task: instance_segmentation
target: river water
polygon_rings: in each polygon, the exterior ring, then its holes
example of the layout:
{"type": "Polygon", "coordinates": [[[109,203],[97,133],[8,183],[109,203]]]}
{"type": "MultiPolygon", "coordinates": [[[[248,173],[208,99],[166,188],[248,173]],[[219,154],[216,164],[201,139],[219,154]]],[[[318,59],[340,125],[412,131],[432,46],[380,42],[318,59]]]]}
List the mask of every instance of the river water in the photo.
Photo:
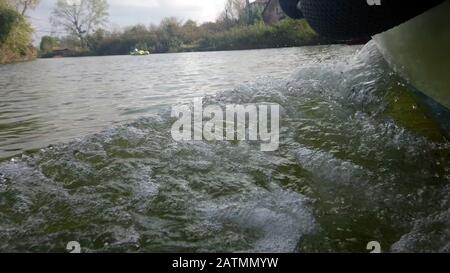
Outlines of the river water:
{"type": "Polygon", "coordinates": [[[450,252],[450,145],[446,135],[408,88],[387,66],[373,44],[364,46],[328,46],[265,50],[154,55],[142,57],[125,56],[46,60],[0,67],[0,236],[0,251],[64,252],[68,241],[78,241],[85,252],[222,252],[226,251],[285,252],[365,252],[369,241],[379,241],[384,251],[450,252]],[[261,152],[257,144],[249,142],[174,142],[170,132],[173,121],[170,117],[171,106],[189,101],[203,95],[207,104],[277,103],[282,107],[280,149],[274,152],[261,152]]]}

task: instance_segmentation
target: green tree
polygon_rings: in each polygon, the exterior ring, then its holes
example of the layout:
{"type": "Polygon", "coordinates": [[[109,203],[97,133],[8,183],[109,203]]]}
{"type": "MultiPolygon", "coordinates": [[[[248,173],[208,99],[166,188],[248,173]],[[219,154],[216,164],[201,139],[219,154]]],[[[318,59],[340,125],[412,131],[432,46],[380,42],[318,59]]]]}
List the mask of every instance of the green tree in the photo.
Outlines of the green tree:
{"type": "Polygon", "coordinates": [[[87,40],[91,51],[96,52],[97,52],[102,42],[105,38],[107,35],[107,31],[101,28],[99,29],[98,29],[93,33],[91,35],[87,36],[87,40]]]}
{"type": "Polygon", "coordinates": [[[0,44],[4,43],[12,30],[14,26],[20,18],[19,14],[13,10],[7,7],[6,3],[4,3],[0,2],[0,44]]]}
{"type": "Polygon", "coordinates": [[[196,22],[192,20],[188,20],[182,25],[181,29],[181,33],[184,45],[185,44],[190,44],[194,43],[198,40],[199,40],[202,34],[199,30],[199,27],[198,27],[196,22]]]}
{"type": "Polygon", "coordinates": [[[124,33],[122,35],[127,42],[128,51],[136,48],[140,50],[151,50],[151,49],[149,45],[152,41],[152,38],[146,26],[140,24],[125,29],[124,33]]]}
{"type": "Polygon", "coordinates": [[[100,28],[107,22],[109,15],[108,11],[109,7],[107,0],[58,0],[54,9],[50,20],[53,26],[57,28],[62,28],[67,31],[69,35],[75,35],[80,41],[82,49],[87,49],[89,47],[88,40],[85,38],[100,28]]]}
{"type": "Polygon", "coordinates": [[[32,47],[30,46],[32,30],[31,26],[27,22],[24,17],[17,12],[4,0],[0,0],[0,63],[11,62],[24,59],[31,59],[34,53],[32,47]]]}
{"type": "Polygon", "coordinates": [[[181,47],[182,43],[182,34],[181,23],[178,19],[174,17],[169,17],[171,18],[166,18],[162,20],[159,26],[158,32],[158,36],[160,51],[167,52],[172,52],[176,51],[181,47]]]}
{"type": "Polygon", "coordinates": [[[45,36],[41,38],[40,49],[43,53],[47,53],[52,51],[58,46],[59,42],[57,38],[49,36],[45,36]]]}

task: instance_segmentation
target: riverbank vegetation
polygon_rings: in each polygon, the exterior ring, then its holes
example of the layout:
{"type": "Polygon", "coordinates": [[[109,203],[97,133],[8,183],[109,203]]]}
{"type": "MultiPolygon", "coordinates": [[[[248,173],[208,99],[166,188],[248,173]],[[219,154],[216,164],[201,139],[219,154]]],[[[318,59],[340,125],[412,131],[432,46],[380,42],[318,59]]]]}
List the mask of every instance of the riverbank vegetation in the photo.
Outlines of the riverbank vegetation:
{"type": "MultiPolygon", "coordinates": [[[[120,55],[127,54],[135,49],[147,50],[153,53],[255,49],[313,45],[334,43],[330,40],[322,37],[313,31],[305,20],[282,19],[275,23],[268,25],[263,22],[263,5],[251,5],[248,0],[227,0],[223,11],[216,21],[199,24],[192,20],[182,21],[173,17],[163,19],[158,25],[145,26],[140,24],[113,30],[108,30],[107,24],[109,17],[108,11],[109,7],[107,0],[79,0],[76,5],[67,0],[58,0],[55,5],[50,20],[57,33],[66,33],[59,36],[43,36],[40,45],[40,57],[52,57],[59,56],[68,57],[102,55],[120,55]]],[[[31,44],[33,30],[26,18],[27,11],[34,8],[39,4],[40,0],[0,0],[0,63],[7,63],[30,60],[36,57],[37,51],[31,44]]]]}
{"type": "Polygon", "coordinates": [[[14,1],[0,0],[0,64],[31,60],[35,58],[37,54],[36,49],[31,44],[31,38],[33,31],[30,25],[27,21],[24,16],[28,9],[33,8],[39,2],[36,0],[18,0],[14,1]]]}
{"type": "Polygon", "coordinates": [[[63,26],[62,30],[66,31],[67,35],[60,37],[45,36],[41,42],[41,52],[43,57],[53,57],[59,55],[67,56],[106,55],[120,55],[127,54],[134,49],[147,50],[153,53],[164,53],[198,51],[233,50],[269,48],[325,44],[334,42],[316,34],[310,27],[305,20],[298,20],[284,19],[272,25],[267,25],[263,22],[262,9],[251,8],[246,0],[228,0],[222,13],[215,22],[209,22],[201,24],[191,20],[183,21],[173,17],[163,19],[159,25],[137,25],[111,31],[105,30],[104,25],[108,18],[108,5],[106,0],[95,1],[91,0],[82,0],[86,4],[75,6],[67,5],[67,0],[59,0],[54,8],[52,20],[54,27],[63,26]],[[86,17],[90,14],[97,14],[93,17],[86,17]],[[80,22],[84,22],[83,27],[80,26],[80,22]]]}

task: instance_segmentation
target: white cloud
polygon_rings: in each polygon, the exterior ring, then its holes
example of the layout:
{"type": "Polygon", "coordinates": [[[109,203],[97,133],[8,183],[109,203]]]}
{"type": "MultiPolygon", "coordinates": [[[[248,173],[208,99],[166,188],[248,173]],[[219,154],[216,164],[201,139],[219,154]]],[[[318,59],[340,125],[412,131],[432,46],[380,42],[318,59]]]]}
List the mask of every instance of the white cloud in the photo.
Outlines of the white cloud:
{"type": "Polygon", "coordinates": [[[110,5],[119,7],[120,6],[125,6],[141,8],[155,8],[160,6],[160,1],[156,0],[130,0],[126,1],[120,0],[109,0],[110,5]]]}

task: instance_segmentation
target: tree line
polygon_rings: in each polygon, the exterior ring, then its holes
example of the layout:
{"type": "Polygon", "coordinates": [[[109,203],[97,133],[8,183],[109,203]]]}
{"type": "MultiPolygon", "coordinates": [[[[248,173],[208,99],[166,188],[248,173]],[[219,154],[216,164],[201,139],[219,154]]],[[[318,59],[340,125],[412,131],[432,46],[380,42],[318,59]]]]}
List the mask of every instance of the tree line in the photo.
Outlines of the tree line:
{"type": "Polygon", "coordinates": [[[192,20],[182,21],[173,17],[163,19],[160,24],[147,26],[140,24],[123,28],[119,30],[107,31],[105,26],[108,21],[108,0],[80,0],[76,1],[58,0],[52,14],[51,21],[54,28],[63,30],[68,34],[62,37],[46,36],[42,38],[40,48],[43,56],[52,57],[54,49],[68,49],[78,55],[120,55],[127,54],[134,49],[147,50],[153,53],[218,50],[251,49],[309,45],[333,42],[316,34],[303,19],[298,21],[286,19],[272,26],[265,25],[262,19],[262,6],[251,7],[249,0],[227,0],[223,11],[215,22],[210,22],[199,24],[192,20]]]}
{"type": "MultiPolygon", "coordinates": [[[[297,46],[323,44],[333,42],[316,34],[304,20],[297,20],[285,19],[274,25],[265,25],[262,19],[263,5],[250,5],[249,0],[226,0],[223,11],[214,22],[208,22],[200,24],[192,20],[182,21],[173,17],[163,19],[159,24],[146,26],[141,24],[114,30],[107,30],[107,25],[109,18],[109,6],[107,0],[58,0],[55,5],[50,20],[54,30],[65,35],[55,36],[44,36],[41,41],[40,46],[41,57],[51,57],[55,55],[55,51],[66,49],[74,56],[95,55],[120,55],[127,54],[134,49],[147,50],[153,53],[160,53],[194,51],[250,49],[297,46]]],[[[26,13],[38,5],[40,0],[0,0],[0,63],[29,58],[36,52],[31,45],[32,28],[26,19],[26,13]]]]}

